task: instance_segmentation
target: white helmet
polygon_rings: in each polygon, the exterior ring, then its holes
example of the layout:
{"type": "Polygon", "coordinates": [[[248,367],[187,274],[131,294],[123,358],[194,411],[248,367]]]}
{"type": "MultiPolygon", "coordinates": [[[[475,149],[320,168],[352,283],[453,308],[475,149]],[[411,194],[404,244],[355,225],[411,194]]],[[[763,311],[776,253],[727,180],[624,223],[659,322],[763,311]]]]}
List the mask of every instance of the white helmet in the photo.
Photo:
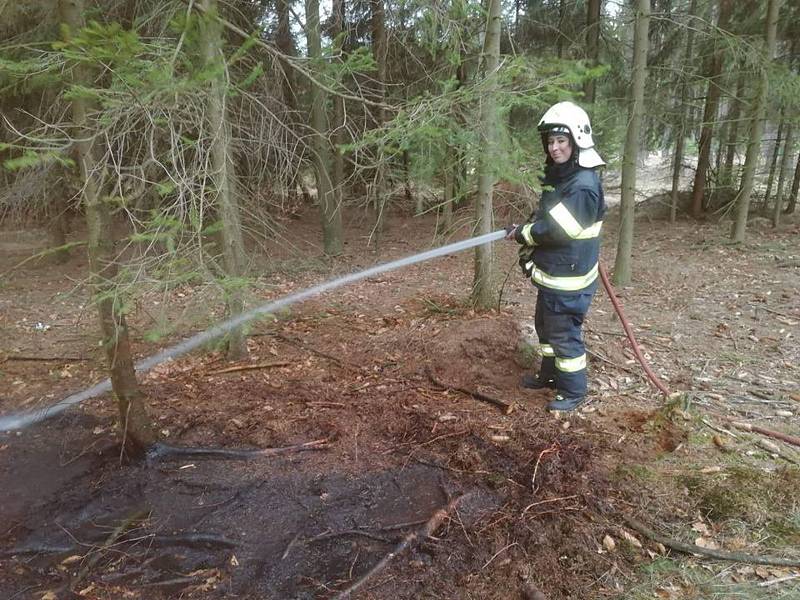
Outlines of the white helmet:
{"type": "Polygon", "coordinates": [[[560,130],[565,133],[564,128],[568,130],[578,150],[578,162],[581,167],[590,168],[601,166],[606,164],[594,148],[591,124],[587,113],[574,103],[565,101],[556,104],[549,108],[539,122],[538,129],[541,133],[544,146],[547,152],[547,133],[560,130]]]}

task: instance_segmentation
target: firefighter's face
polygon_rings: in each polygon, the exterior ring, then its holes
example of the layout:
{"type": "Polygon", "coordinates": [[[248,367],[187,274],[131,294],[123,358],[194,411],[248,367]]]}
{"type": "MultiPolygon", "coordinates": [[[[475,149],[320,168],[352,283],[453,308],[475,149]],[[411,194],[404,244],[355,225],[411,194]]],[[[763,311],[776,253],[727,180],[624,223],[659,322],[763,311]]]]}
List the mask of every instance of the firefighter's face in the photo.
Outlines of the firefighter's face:
{"type": "Polygon", "coordinates": [[[567,162],[571,157],[572,153],[572,149],[569,136],[562,134],[554,134],[547,137],[547,146],[548,152],[554,163],[559,164],[567,162]]]}

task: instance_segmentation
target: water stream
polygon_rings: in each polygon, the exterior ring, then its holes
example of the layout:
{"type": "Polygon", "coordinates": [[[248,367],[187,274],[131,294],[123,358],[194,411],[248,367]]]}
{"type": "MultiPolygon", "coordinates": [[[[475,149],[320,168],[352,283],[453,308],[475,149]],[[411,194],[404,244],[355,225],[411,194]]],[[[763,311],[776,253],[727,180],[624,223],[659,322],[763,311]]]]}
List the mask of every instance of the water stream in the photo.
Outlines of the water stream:
{"type": "MultiPolygon", "coordinates": [[[[457,242],[376,266],[343,276],[263,304],[226,321],[220,323],[137,363],[136,372],[140,374],[145,373],[160,364],[181,356],[260,316],[269,314],[312,297],[345,285],[386,272],[398,269],[438,257],[451,254],[502,239],[505,235],[505,230],[499,230],[491,233],[457,242]]],[[[17,430],[59,414],[72,406],[112,390],[110,379],[106,379],[89,388],[69,396],[51,406],[31,411],[15,413],[0,417],[0,431],[17,430]]]]}

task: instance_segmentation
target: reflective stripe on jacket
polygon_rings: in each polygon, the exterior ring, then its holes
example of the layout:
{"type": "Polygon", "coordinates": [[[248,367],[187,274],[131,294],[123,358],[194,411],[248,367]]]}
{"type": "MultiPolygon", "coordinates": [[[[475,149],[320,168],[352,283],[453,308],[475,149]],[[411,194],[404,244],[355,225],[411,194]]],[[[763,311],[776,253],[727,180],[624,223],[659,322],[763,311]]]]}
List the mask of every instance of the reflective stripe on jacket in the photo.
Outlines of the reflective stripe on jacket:
{"type": "Polygon", "coordinates": [[[521,265],[537,287],[562,294],[593,293],[597,285],[600,236],[605,206],[603,193],[598,174],[594,170],[577,167],[561,179],[550,183],[550,188],[544,191],[532,221],[517,229],[515,238],[523,247],[521,265]]]}

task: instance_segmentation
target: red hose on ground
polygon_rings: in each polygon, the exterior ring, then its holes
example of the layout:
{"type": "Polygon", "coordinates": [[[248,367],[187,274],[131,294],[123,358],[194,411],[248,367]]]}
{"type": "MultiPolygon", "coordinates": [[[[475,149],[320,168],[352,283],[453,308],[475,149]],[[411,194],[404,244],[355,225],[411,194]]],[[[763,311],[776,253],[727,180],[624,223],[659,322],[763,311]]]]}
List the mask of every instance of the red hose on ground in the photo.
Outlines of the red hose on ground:
{"type": "Polygon", "coordinates": [[[624,314],[622,308],[610,282],[605,268],[600,262],[599,267],[599,271],[603,285],[613,305],[616,312],[619,317],[627,337],[631,344],[635,355],[651,382],[666,396],[669,396],[670,392],[651,369],[641,352],[630,325],[624,314]]]}

